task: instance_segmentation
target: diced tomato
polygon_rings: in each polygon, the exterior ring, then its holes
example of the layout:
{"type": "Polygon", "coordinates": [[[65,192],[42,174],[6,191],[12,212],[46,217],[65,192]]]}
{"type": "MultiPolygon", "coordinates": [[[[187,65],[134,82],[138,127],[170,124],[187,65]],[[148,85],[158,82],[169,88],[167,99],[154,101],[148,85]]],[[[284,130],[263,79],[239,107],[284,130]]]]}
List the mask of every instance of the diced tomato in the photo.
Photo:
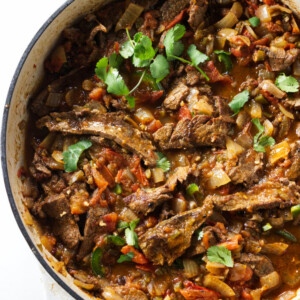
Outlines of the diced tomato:
{"type": "Polygon", "coordinates": [[[254,42],[256,40],[246,28],[244,28],[243,33],[244,36],[248,37],[251,42],[254,42]]]}
{"type": "Polygon", "coordinates": [[[95,205],[101,198],[101,195],[103,191],[107,188],[108,184],[108,183],[100,173],[94,166],[91,170],[94,181],[98,188],[97,194],[89,200],[91,205],[95,205]]]}
{"type": "Polygon", "coordinates": [[[229,183],[225,185],[224,185],[219,188],[218,189],[218,193],[219,191],[220,195],[228,195],[230,191],[230,185],[229,183]]]}
{"type": "Polygon", "coordinates": [[[95,162],[97,163],[97,167],[101,170],[101,173],[104,178],[108,183],[109,187],[113,187],[115,184],[115,180],[112,174],[108,168],[103,164],[102,165],[99,161],[95,162]]]}
{"type": "Polygon", "coordinates": [[[18,169],[17,173],[17,177],[19,178],[23,176],[26,176],[26,172],[24,166],[22,166],[18,169]]]}
{"type": "Polygon", "coordinates": [[[283,48],[286,50],[292,49],[295,48],[295,44],[293,43],[289,43],[283,48]]]}
{"type": "Polygon", "coordinates": [[[171,28],[181,21],[182,20],[184,15],[187,10],[188,9],[185,9],[181,11],[180,14],[179,14],[166,26],[165,30],[167,30],[171,28]]]}
{"type": "Polygon", "coordinates": [[[116,163],[119,167],[127,166],[127,163],[125,159],[121,153],[116,152],[109,148],[105,148],[104,150],[104,154],[106,162],[106,163],[110,163],[112,162],[116,163]]]}
{"type": "Polygon", "coordinates": [[[257,40],[252,43],[252,45],[256,46],[257,45],[268,45],[270,42],[269,38],[263,38],[258,40],[257,40]]]}
{"type": "Polygon", "coordinates": [[[186,104],[182,106],[181,106],[178,112],[178,120],[187,119],[185,118],[192,119],[192,115],[186,104]]]}
{"type": "Polygon", "coordinates": [[[132,183],[131,190],[134,192],[136,192],[140,187],[138,183],[134,183],[133,185],[132,183]]]}
{"type": "Polygon", "coordinates": [[[229,276],[229,280],[232,282],[244,282],[248,281],[252,278],[253,274],[253,272],[251,268],[245,264],[235,263],[231,270],[230,271],[229,276]]]}
{"type": "Polygon", "coordinates": [[[219,293],[197,285],[189,281],[185,281],[184,284],[185,288],[180,290],[180,292],[182,295],[186,300],[201,300],[199,299],[208,300],[217,300],[220,296],[220,294],[219,293]]]}
{"type": "Polygon", "coordinates": [[[144,173],[140,163],[141,160],[140,159],[138,156],[134,155],[131,165],[131,171],[137,178],[140,183],[144,186],[148,186],[149,184],[149,182],[145,174],[144,173]]]}
{"type": "Polygon", "coordinates": [[[241,295],[243,297],[241,298],[247,300],[251,300],[254,298],[249,294],[251,293],[248,293],[244,288],[241,295]]]}
{"type": "Polygon", "coordinates": [[[121,250],[122,253],[125,254],[129,254],[127,253],[131,252],[135,255],[134,256],[132,260],[132,261],[140,265],[149,264],[149,262],[145,256],[140,252],[132,246],[128,245],[125,245],[121,250]]]}
{"type": "Polygon", "coordinates": [[[162,122],[161,124],[160,120],[156,120],[156,119],[154,120],[148,125],[147,130],[148,132],[153,133],[157,131],[158,129],[162,127],[162,122]]]}
{"type": "Polygon", "coordinates": [[[158,90],[160,91],[153,91],[151,94],[151,102],[153,103],[157,101],[163,96],[164,92],[163,90],[158,90]]]}
{"type": "Polygon", "coordinates": [[[208,249],[210,246],[209,238],[209,234],[210,233],[206,232],[203,234],[202,241],[205,248],[206,249],[208,249]]]}
{"type": "Polygon", "coordinates": [[[231,84],[232,83],[232,79],[227,75],[223,76],[225,75],[220,74],[220,73],[215,66],[213,62],[214,61],[208,61],[204,67],[204,70],[209,78],[211,83],[220,82],[231,84]]]}
{"type": "Polygon", "coordinates": [[[119,54],[120,46],[118,41],[116,41],[114,45],[114,48],[117,54],[119,54]]]}
{"type": "Polygon", "coordinates": [[[97,87],[99,88],[95,88],[89,93],[89,97],[94,100],[97,101],[98,101],[102,100],[104,93],[105,95],[105,90],[102,88],[97,87]]]}
{"type": "Polygon", "coordinates": [[[226,247],[229,250],[234,250],[238,248],[239,246],[239,241],[242,240],[242,236],[239,234],[238,234],[234,236],[231,240],[224,242],[218,245],[226,247]]]}
{"type": "Polygon", "coordinates": [[[267,91],[262,90],[262,95],[269,101],[274,104],[278,104],[279,100],[275,97],[273,96],[267,91]]]}
{"type": "Polygon", "coordinates": [[[242,57],[246,57],[250,56],[251,52],[250,54],[250,48],[246,46],[240,46],[236,48],[231,48],[230,50],[233,55],[239,58],[242,57]]]}
{"type": "Polygon", "coordinates": [[[116,226],[118,218],[118,215],[114,212],[103,216],[102,219],[103,217],[103,222],[106,223],[107,227],[108,228],[106,228],[108,232],[112,232],[116,230],[116,226]]]}
{"type": "Polygon", "coordinates": [[[274,5],[275,3],[275,1],[273,0],[263,0],[264,3],[268,5],[274,5]]]}

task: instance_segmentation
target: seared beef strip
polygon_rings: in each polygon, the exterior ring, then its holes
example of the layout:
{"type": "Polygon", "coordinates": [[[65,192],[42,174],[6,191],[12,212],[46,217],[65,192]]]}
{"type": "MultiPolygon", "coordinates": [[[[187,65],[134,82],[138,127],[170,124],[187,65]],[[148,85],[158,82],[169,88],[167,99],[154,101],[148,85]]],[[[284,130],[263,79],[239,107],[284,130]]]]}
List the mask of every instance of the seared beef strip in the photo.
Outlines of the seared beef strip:
{"type": "Polygon", "coordinates": [[[127,205],[136,213],[146,215],[153,211],[156,207],[160,205],[164,202],[172,198],[171,192],[175,189],[177,182],[183,182],[187,177],[189,173],[189,167],[178,167],[163,186],[156,188],[150,189],[140,190],[128,196],[123,199],[126,205],[127,205]]]}
{"type": "Polygon", "coordinates": [[[155,227],[150,229],[139,238],[139,244],[146,257],[155,265],[162,265],[165,263],[172,264],[176,258],[180,257],[190,245],[192,236],[196,229],[198,229],[212,213],[212,202],[207,201],[203,206],[177,215],[156,225],[155,227]]]}
{"type": "Polygon", "coordinates": [[[180,106],[181,101],[182,101],[185,99],[189,92],[189,88],[182,82],[178,82],[180,83],[173,89],[169,92],[164,101],[163,104],[166,109],[175,110],[177,110],[180,106]]]}
{"type": "Polygon", "coordinates": [[[114,141],[123,147],[135,153],[145,161],[145,164],[152,166],[156,166],[156,154],[154,153],[155,147],[147,136],[124,121],[125,114],[121,113],[100,113],[95,110],[90,111],[88,110],[83,110],[79,112],[74,111],[62,113],[53,113],[48,116],[46,116],[37,121],[37,128],[47,127],[51,131],[58,131],[64,133],[76,134],[80,135],[85,134],[99,135],[103,137],[114,141]]]}
{"type": "Polygon", "coordinates": [[[295,180],[299,178],[300,176],[300,146],[299,142],[298,142],[293,145],[291,153],[291,157],[292,163],[290,167],[286,170],[286,174],[287,178],[291,180],[295,180]]]}
{"type": "Polygon", "coordinates": [[[219,196],[215,195],[206,197],[205,201],[212,201],[217,209],[224,211],[238,211],[243,210],[251,212],[260,209],[269,209],[277,207],[282,208],[291,206],[300,203],[300,191],[299,187],[294,182],[284,181],[282,182],[269,182],[261,183],[252,187],[252,188],[245,192],[237,192],[237,193],[224,196],[219,196]]]}

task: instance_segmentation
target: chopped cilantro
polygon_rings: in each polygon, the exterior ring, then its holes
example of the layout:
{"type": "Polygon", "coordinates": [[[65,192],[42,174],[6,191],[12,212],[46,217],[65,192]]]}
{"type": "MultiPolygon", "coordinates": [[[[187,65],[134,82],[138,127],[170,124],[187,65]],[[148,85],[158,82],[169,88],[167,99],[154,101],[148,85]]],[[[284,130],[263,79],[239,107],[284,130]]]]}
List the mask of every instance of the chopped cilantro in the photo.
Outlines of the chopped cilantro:
{"type": "Polygon", "coordinates": [[[253,17],[247,20],[249,21],[249,22],[252,27],[256,27],[260,25],[260,19],[257,17],[253,17]]]}
{"type": "Polygon", "coordinates": [[[221,246],[212,246],[208,248],[207,252],[207,256],[208,260],[212,262],[216,262],[221,263],[228,267],[233,267],[233,262],[231,254],[231,251],[226,248],[227,247],[221,246]]]}
{"type": "Polygon", "coordinates": [[[68,147],[68,150],[63,152],[63,154],[64,168],[66,172],[73,172],[77,170],[77,164],[79,159],[81,155],[84,151],[92,146],[91,142],[87,140],[81,140],[81,141],[75,144],[68,147]]]}
{"type": "Polygon", "coordinates": [[[132,261],[133,257],[134,259],[134,253],[132,252],[130,252],[124,255],[122,254],[118,260],[116,261],[119,263],[130,261],[132,261]]]}
{"type": "Polygon", "coordinates": [[[285,74],[281,74],[276,78],[276,82],[275,83],[277,87],[283,91],[288,93],[291,92],[291,93],[298,92],[299,90],[299,83],[297,79],[291,76],[286,76],[285,74]]]}
{"type": "Polygon", "coordinates": [[[175,26],[168,31],[163,42],[163,43],[165,47],[168,60],[173,60],[175,55],[176,56],[180,56],[182,53],[184,49],[184,45],[183,44],[180,40],[183,36],[185,34],[186,30],[185,26],[184,26],[180,24],[176,24],[175,26]]]}
{"type": "Polygon", "coordinates": [[[260,123],[259,119],[252,119],[252,123],[255,125],[259,132],[254,136],[254,143],[253,147],[255,151],[260,152],[265,152],[265,147],[268,146],[272,146],[275,144],[275,140],[271,137],[267,136],[262,136],[262,135],[264,131],[264,126],[260,123]]]}
{"type": "Polygon", "coordinates": [[[160,152],[156,152],[157,156],[158,156],[158,160],[156,161],[156,165],[157,167],[162,169],[165,173],[166,172],[170,170],[170,165],[171,165],[167,158],[160,152]]]}
{"type": "Polygon", "coordinates": [[[230,108],[236,115],[240,110],[245,104],[249,99],[249,97],[250,95],[248,90],[244,90],[244,91],[236,95],[233,99],[229,104],[230,108]]]}
{"type": "Polygon", "coordinates": [[[150,66],[150,70],[151,74],[156,80],[157,83],[167,76],[170,72],[169,68],[170,68],[169,62],[167,60],[163,55],[159,54],[154,60],[152,64],[150,66]]]}
{"type": "Polygon", "coordinates": [[[117,225],[118,230],[119,229],[123,229],[129,227],[129,223],[124,221],[119,221],[117,225]]]}
{"type": "Polygon", "coordinates": [[[135,98],[131,96],[127,96],[125,97],[128,102],[128,104],[130,108],[134,108],[135,106],[135,98]]]}
{"type": "Polygon", "coordinates": [[[231,53],[223,50],[217,50],[213,52],[218,55],[218,60],[223,63],[224,63],[225,68],[226,72],[230,72],[232,69],[232,62],[230,57],[231,53]]]}
{"type": "Polygon", "coordinates": [[[126,242],[127,244],[135,247],[138,248],[138,237],[135,231],[134,231],[136,227],[139,222],[139,219],[133,220],[135,221],[130,222],[129,226],[130,227],[125,229],[125,236],[126,242]]]}
{"type": "Polygon", "coordinates": [[[209,60],[209,57],[203,53],[198,50],[197,49],[196,45],[192,44],[191,44],[188,49],[187,52],[194,66],[198,66],[201,63],[203,63],[209,60]]]}

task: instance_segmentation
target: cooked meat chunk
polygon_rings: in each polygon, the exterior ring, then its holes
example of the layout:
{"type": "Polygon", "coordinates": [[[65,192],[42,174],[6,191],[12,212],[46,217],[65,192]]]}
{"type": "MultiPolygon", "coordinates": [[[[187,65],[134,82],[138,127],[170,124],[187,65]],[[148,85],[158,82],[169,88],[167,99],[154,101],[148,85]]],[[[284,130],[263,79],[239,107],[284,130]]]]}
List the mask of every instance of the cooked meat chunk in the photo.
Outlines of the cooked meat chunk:
{"type": "Polygon", "coordinates": [[[247,264],[251,268],[258,277],[262,277],[271,273],[275,270],[270,260],[266,256],[258,254],[246,253],[242,253],[240,258],[240,262],[243,263],[247,264]]]}
{"type": "Polygon", "coordinates": [[[144,160],[147,165],[154,166],[156,163],[156,156],[154,152],[155,148],[152,144],[151,140],[144,134],[124,121],[125,114],[121,113],[100,113],[97,111],[82,110],[84,111],[77,112],[73,111],[64,113],[53,113],[37,121],[37,125],[39,128],[46,127],[51,131],[58,131],[63,133],[78,134],[86,134],[99,135],[103,137],[114,141],[123,147],[135,153],[144,160]]]}
{"type": "Polygon", "coordinates": [[[77,247],[81,238],[78,226],[73,217],[70,211],[69,203],[67,198],[64,193],[57,194],[51,195],[45,198],[41,204],[42,209],[49,217],[53,219],[53,230],[55,235],[59,236],[62,241],[67,247],[71,249],[77,247]]]}
{"type": "Polygon", "coordinates": [[[42,184],[43,189],[46,194],[53,194],[60,193],[67,187],[64,179],[56,174],[54,174],[48,181],[42,184]]]}
{"type": "Polygon", "coordinates": [[[177,182],[183,182],[187,177],[189,173],[189,167],[179,167],[170,177],[164,185],[160,187],[151,189],[140,190],[128,196],[123,199],[124,201],[134,212],[139,213],[146,215],[154,210],[158,206],[164,202],[172,198],[171,192],[175,189],[177,182]]]}
{"type": "Polygon", "coordinates": [[[83,258],[91,251],[93,247],[95,242],[94,239],[100,234],[105,232],[105,227],[101,222],[103,216],[109,212],[107,208],[97,205],[90,208],[87,214],[87,217],[84,229],[84,233],[83,240],[81,244],[77,255],[77,259],[81,260],[83,258]]]}
{"type": "Polygon", "coordinates": [[[45,151],[41,149],[37,149],[37,150],[34,155],[33,162],[32,160],[32,165],[29,169],[32,176],[38,181],[42,181],[51,177],[52,174],[50,170],[46,165],[45,161],[43,159],[44,154],[45,156],[45,151]]]}
{"type": "Polygon", "coordinates": [[[261,183],[252,187],[252,188],[245,192],[238,192],[234,194],[223,196],[208,196],[205,201],[212,201],[217,209],[224,211],[236,211],[243,210],[251,212],[260,209],[269,209],[273,208],[278,207],[282,208],[291,206],[300,203],[300,191],[298,186],[294,182],[285,181],[281,182],[269,182],[261,183]]]}
{"type": "Polygon", "coordinates": [[[259,174],[263,168],[263,157],[264,157],[263,153],[259,153],[255,151],[252,148],[247,151],[241,154],[239,158],[238,163],[236,167],[231,168],[228,174],[230,178],[234,184],[243,184],[246,186],[250,186],[259,181],[259,174]]]}
{"type": "Polygon", "coordinates": [[[191,0],[190,2],[191,4],[189,10],[189,17],[188,22],[191,27],[194,31],[196,31],[199,25],[204,21],[206,12],[208,7],[208,1],[206,0],[191,0]]]}
{"type": "Polygon", "coordinates": [[[183,9],[187,8],[189,4],[189,0],[168,0],[164,2],[160,9],[160,10],[162,17],[162,21],[165,22],[171,22],[183,9]]]}
{"type": "Polygon", "coordinates": [[[164,107],[167,109],[173,110],[177,110],[180,106],[181,101],[182,101],[185,99],[189,92],[189,88],[183,83],[181,82],[173,89],[172,89],[166,97],[163,103],[164,107]]]}
{"type": "Polygon", "coordinates": [[[295,180],[299,178],[300,176],[300,144],[297,142],[298,143],[294,144],[291,152],[291,157],[292,163],[290,167],[286,170],[286,174],[287,178],[291,180],[295,180]]]}
{"type": "Polygon", "coordinates": [[[196,229],[200,227],[205,222],[206,218],[210,216],[212,212],[212,203],[207,201],[203,206],[177,215],[156,225],[155,227],[150,229],[139,238],[139,244],[146,257],[156,265],[163,265],[165,262],[171,265],[175,259],[182,255],[190,245],[192,236],[196,229]]]}

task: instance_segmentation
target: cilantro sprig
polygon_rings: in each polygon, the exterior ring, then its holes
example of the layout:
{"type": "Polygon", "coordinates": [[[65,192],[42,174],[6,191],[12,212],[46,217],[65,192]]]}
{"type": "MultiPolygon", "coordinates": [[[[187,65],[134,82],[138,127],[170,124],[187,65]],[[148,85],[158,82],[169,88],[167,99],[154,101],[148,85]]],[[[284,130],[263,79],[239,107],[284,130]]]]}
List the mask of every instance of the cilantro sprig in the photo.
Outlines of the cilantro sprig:
{"type": "Polygon", "coordinates": [[[226,248],[227,247],[221,246],[212,246],[208,248],[207,253],[207,257],[209,261],[223,264],[228,267],[233,267],[233,260],[231,255],[231,251],[226,248]]]}
{"type": "Polygon", "coordinates": [[[133,257],[134,259],[134,253],[132,252],[130,252],[126,254],[122,254],[118,260],[116,261],[119,263],[128,262],[132,261],[133,257]]]}
{"type": "Polygon", "coordinates": [[[131,221],[128,225],[128,226],[125,230],[125,239],[127,244],[136,247],[134,248],[139,248],[138,243],[138,237],[135,231],[135,229],[140,220],[138,219],[131,221]]]}
{"type": "Polygon", "coordinates": [[[63,152],[63,154],[64,168],[66,172],[73,172],[77,170],[77,164],[82,153],[93,145],[92,144],[91,142],[87,140],[82,140],[77,143],[68,147],[68,150],[63,152]]]}
{"type": "Polygon", "coordinates": [[[170,161],[160,152],[156,152],[157,156],[158,156],[158,160],[156,161],[156,165],[157,167],[162,169],[164,172],[168,172],[170,169],[170,165],[171,167],[170,161]]]}
{"type": "Polygon", "coordinates": [[[224,64],[226,72],[230,72],[231,71],[233,66],[232,64],[231,57],[230,59],[231,53],[229,52],[227,52],[223,50],[215,50],[214,53],[218,55],[218,60],[224,64]]]}
{"type": "Polygon", "coordinates": [[[275,83],[278,88],[285,92],[290,93],[294,93],[299,91],[299,83],[297,79],[292,76],[287,76],[283,73],[277,77],[275,83]]]}
{"type": "Polygon", "coordinates": [[[248,102],[249,98],[250,95],[248,90],[244,90],[244,91],[236,95],[229,104],[229,106],[234,113],[235,114],[237,114],[244,105],[248,102]]]}
{"type": "Polygon", "coordinates": [[[252,119],[252,123],[255,125],[258,130],[258,132],[254,137],[254,143],[253,147],[256,152],[266,152],[265,147],[268,146],[272,146],[275,144],[275,140],[271,137],[266,135],[263,135],[265,129],[263,125],[262,126],[259,120],[260,119],[254,118],[256,119],[252,119]]]}

